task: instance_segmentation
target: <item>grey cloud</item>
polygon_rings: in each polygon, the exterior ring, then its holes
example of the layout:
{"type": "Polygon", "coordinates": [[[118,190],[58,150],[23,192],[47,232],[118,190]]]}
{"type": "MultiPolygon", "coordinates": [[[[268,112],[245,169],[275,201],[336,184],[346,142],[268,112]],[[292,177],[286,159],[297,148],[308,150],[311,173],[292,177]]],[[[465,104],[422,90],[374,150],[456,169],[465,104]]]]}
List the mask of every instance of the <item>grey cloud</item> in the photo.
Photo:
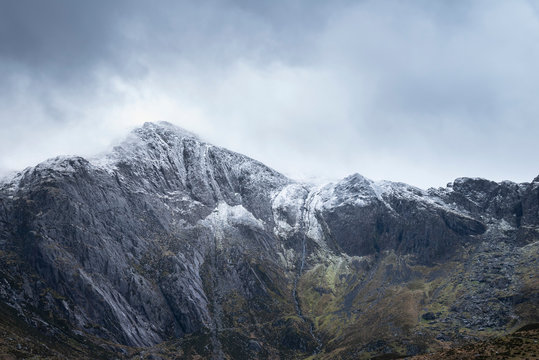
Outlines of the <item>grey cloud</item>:
{"type": "Polygon", "coordinates": [[[421,186],[438,185],[464,175],[528,180],[536,176],[535,139],[539,133],[539,106],[534,98],[539,82],[536,65],[539,61],[537,6],[531,0],[459,2],[405,1],[350,1],[322,2],[305,0],[261,2],[245,1],[100,1],[76,2],[64,0],[36,1],[0,2],[0,126],[0,169],[21,167],[59,152],[90,153],[98,151],[128,128],[146,120],[168,120],[190,128],[211,140],[257,158],[291,175],[340,176],[357,171],[369,177],[405,181],[421,186]],[[24,148],[22,138],[33,143],[33,149],[24,148]],[[45,133],[51,140],[42,140],[45,133]]]}
{"type": "Polygon", "coordinates": [[[120,38],[116,26],[115,19],[121,12],[121,6],[126,4],[119,1],[90,1],[76,2],[65,0],[41,1],[24,0],[20,1],[3,1],[1,5],[0,18],[0,56],[4,61],[13,62],[31,72],[34,77],[58,77],[63,81],[67,81],[71,78],[82,75],[102,60],[108,62],[115,57],[115,45],[120,38]]]}

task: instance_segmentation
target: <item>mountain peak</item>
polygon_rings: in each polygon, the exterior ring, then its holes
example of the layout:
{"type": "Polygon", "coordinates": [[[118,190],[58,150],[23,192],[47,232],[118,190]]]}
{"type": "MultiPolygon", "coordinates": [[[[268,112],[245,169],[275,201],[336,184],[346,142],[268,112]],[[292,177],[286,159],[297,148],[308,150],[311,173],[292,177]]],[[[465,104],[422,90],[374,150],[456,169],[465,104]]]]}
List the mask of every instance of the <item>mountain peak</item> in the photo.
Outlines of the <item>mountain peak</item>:
{"type": "Polygon", "coordinates": [[[112,160],[115,162],[119,159],[131,161],[136,159],[138,161],[146,162],[161,158],[166,154],[172,152],[179,156],[182,151],[184,140],[191,140],[202,145],[203,142],[197,135],[180,127],[167,122],[162,121],[160,122],[147,122],[131,131],[127,137],[114,148],[111,154],[104,155],[107,161],[112,160]]]}
{"type": "Polygon", "coordinates": [[[161,121],[157,122],[145,122],[142,127],[137,128],[133,132],[140,135],[153,133],[161,135],[170,135],[172,134],[178,137],[182,137],[192,138],[200,140],[200,138],[195,134],[181,127],[165,121],[161,121]]]}

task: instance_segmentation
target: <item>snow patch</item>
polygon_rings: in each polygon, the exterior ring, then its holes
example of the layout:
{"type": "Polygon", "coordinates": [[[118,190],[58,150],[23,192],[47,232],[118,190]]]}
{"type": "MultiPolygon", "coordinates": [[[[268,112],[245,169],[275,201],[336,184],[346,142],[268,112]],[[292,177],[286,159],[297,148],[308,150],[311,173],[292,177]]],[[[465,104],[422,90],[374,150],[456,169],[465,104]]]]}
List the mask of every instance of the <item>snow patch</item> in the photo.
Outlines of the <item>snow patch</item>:
{"type": "Polygon", "coordinates": [[[204,219],[200,221],[201,224],[210,228],[218,239],[223,239],[225,236],[225,230],[230,227],[245,226],[255,229],[264,230],[264,223],[241,205],[231,206],[224,201],[219,203],[213,212],[204,219]]]}
{"type": "Polygon", "coordinates": [[[321,211],[322,200],[320,196],[320,192],[324,186],[319,186],[311,191],[308,196],[306,201],[304,217],[305,227],[306,236],[315,241],[321,248],[328,249],[327,243],[326,243],[322,227],[319,222],[317,216],[316,217],[317,212],[321,211]]]}
{"type": "Polygon", "coordinates": [[[280,191],[274,194],[272,201],[272,209],[275,225],[274,234],[279,237],[286,238],[294,232],[299,230],[302,211],[304,200],[307,195],[307,189],[301,184],[290,184],[281,189],[280,191]]]}

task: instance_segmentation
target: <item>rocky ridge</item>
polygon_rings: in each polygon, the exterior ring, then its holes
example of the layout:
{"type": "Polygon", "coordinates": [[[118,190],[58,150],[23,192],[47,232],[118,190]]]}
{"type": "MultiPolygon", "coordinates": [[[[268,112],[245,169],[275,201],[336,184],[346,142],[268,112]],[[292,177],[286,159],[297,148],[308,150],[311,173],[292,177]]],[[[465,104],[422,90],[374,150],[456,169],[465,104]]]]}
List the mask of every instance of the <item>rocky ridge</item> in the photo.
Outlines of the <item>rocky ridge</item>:
{"type": "Polygon", "coordinates": [[[0,184],[0,306],[6,318],[5,331],[16,334],[38,329],[46,336],[57,336],[72,346],[54,351],[49,343],[43,355],[83,357],[97,347],[106,357],[159,356],[163,358],[303,358],[366,358],[381,354],[413,355],[505,332],[517,326],[538,321],[539,176],[530,183],[494,182],[482,179],[459,178],[444,188],[424,190],[400,183],[374,182],[356,173],[336,183],[319,186],[296,182],[252,159],[205,142],[193,134],[166,123],[148,123],[134,131],[110,153],[99,158],[59,157],[27,169],[0,184]]]}

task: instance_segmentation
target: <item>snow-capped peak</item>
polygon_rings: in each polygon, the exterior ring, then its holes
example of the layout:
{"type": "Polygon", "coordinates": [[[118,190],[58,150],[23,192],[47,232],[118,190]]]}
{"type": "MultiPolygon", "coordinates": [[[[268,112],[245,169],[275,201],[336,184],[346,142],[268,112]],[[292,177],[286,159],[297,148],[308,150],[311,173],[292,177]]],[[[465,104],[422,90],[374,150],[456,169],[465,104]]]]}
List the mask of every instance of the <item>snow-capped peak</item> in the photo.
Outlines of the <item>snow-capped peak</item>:
{"type": "Polygon", "coordinates": [[[155,135],[162,136],[160,137],[167,138],[171,137],[174,138],[190,138],[195,139],[200,141],[199,136],[183,128],[165,121],[155,122],[147,122],[142,125],[144,126],[137,128],[132,132],[137,135],[143,139],[147,139],[147,136],[153,137],[155,135]]]}

